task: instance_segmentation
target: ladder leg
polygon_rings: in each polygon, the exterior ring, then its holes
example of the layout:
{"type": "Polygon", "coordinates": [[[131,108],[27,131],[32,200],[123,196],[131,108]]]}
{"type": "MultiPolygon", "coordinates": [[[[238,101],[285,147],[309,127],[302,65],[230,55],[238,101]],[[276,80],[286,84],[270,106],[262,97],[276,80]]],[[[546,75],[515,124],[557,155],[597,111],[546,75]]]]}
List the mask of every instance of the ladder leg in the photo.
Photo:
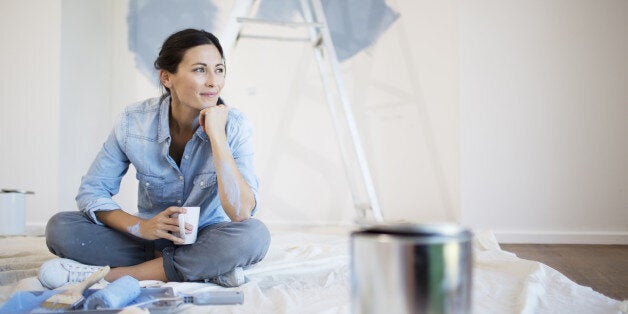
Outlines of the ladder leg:
{"type": "MultiPolygon", "coordinates": [[[[320,0],[300,0],[304,16],[310,31],[310,40],[313,46],[327,100],[335,129],[338,136],[339,147],[345,164],[345,170],[352,194],[354,204],[364,217],[359,218],[369,220],[366,216],[370,211],[375,222],[383,222],[383,217],[357,127],[354,118],[350,101],[346,93],[335,49],[333,45],[322,5],[320,0]],[[361,177],[368,197],[368,205],[366,209],[360,198],[361,191],[354,179],[349,149],[345,147],[342,135],[344,131],[334,98],[334,87],[340,99],[341,107],[353,146],[353,150],[357,158],[361,177]],[[329,64],[334,83],[329,82],[325,57],[329,64]]],[[[221,40],[226,58],[230,57],[240,37],[242,26],[237,19],[243,16],[250,17],[255,10],[254,0],[236,0],[228,21],[222,33],[221,40]]],[[[292,25],[296,23],[286,23],[292,25]]]]}
{"type": "Polygon", "coordinates": [[[230,60],[231,54],[234,50],[241,32],[242,24],[237,21],[237,18],[244,16],[249,17],[252,13],[254,0],[236,0],[234,4],[226,24],[222,30],[220,38],[221,45],[223,48],[223,53],[226,60],[230,60]]]}
{"type": "MultiPolygon", "coordinates": [[[[320,36],[315,26],[309,28],[310,36],[310,42],[314,50],[314,54],[318,67],[322,83],[333,124],[335,131],[338,135],[342,134],[341,123],[341,119],[335,105],[334,96],[332,91],[333,87],[329,81],[327,68],[324,59],[322,48],[320,45],[320,36]]],[[[339,147],[345,167],[344,168],[346,177],[347,177],[354,205],[359,209],[361,201],[358,197],[359,193],[359,188],[352,179],[353,175],[350,170],[351,166],[350,162],[349,153],[341,138],[339,136],[338,141],[339,147]]],[[[301,5],[306,22],[312,22],[313,19],[307,0],[301,0],[301,5]]],[[[364,213],[359,213],[363,215],[364,213]]]]}
{"type": "MultiPolygon", "coordinates": [[[[313,40],[320,41],[325,49],[332,71],[338,93],[340,97],[341,104],[357,158],[361,174],[370,203],[370,210],[376,222],[383,222],[383,217],[368,165],[367,159],[362,146],[360,135],[355,122],[350,101],[346,93],[338,60],[328,27],[323,8],[320,0],[311,0],[316,20],[314,21],[326,26],[318,29],[318,33],[315,28],[311,28],[311,36],[313,40]]],[[[332,108],[334,103],[330,90],[330,85],[327,81],[322,60],[323,56],[319,48],[317,51],[317,58],[327,96],[327,100],[332,108]]],[[[305,19],[312,19],[310,10],[307,4],[307,0],[301,0],[305,19]]],[[[334,107],[331,110],[335,124],[339,123],[334,107]]],[[[352,185],[353,192],[357,194],[357,187],[352,185]]],[[[350,161],[345,161],[347,165],[350,161]]],[[[351,182],[351,177],[349,174],[349,179],[351,182]]],[[[353,199],[356,200],[356,194],[353,199]]]]}

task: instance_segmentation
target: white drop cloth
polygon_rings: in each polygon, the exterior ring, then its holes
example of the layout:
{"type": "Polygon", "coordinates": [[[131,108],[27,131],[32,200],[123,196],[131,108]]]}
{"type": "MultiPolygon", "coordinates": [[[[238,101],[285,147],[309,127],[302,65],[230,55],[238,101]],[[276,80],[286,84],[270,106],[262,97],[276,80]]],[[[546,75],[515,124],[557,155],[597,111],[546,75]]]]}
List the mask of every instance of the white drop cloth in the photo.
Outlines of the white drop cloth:
{"type": "MultiPolygon", "coordinates": [[[[350,303],[349,230],[301,229],[297,231],[291,230],[272,229],[272,243],[267,257],[257,265],[244,271],[249,281],[244,286],[229,289],[244,291],[244,305],[214,306],[203,306],[185,305],[181,313],[350,313],[350,303]]],[[[477,232],[474,244],[474,264],[473,305],[475,313],[620,313],[628,307],[627,302],[619,302],[594,291],[590,288],[578,285],[557,271],[541,263],[518,258],[513,254],[501,250],[492,233],[488,232],[477,232]]],[[[53,257],[47,250],[42,237],[0,237],[0,306],[17,290],[43,290],[35,276],[37,267],[42,261],[53,257]]],[[[191,293],[203,291],[225,289],[211,284],[195,283],[166,283],[180,293],[191,293]]],[[[144,282],[147,286],[156,282],[144,282]]]]}

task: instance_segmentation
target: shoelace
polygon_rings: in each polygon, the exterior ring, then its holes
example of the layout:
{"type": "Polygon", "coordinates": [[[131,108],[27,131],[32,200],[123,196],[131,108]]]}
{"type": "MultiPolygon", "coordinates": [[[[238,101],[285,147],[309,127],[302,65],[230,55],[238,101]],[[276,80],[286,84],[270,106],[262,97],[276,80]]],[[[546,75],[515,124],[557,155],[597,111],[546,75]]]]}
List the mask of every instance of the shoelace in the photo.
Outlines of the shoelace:
{"type": "Polygon", "coordinates": [[[80,265],[63,265],[68,272],[68,283],[76,283],[84,281],[85,279],[93,273],[99,270],[101,267],[94,266],[80,265]]]}

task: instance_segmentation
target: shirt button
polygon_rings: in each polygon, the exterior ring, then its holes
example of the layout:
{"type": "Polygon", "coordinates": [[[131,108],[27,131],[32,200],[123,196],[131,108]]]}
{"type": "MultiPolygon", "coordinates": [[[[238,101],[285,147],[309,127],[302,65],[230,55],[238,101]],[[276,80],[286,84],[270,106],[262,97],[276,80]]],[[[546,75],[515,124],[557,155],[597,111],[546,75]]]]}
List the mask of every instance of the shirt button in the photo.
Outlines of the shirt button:
{"type": "Polygon", "coordinates": [[[151,183],[147,182],[146,181],[145,186],[149,187],[147,186],[150,186],[150,184],[151,183]]]}
{"type": "Polygon", "coordinates": [[[184,157],[185,159],[189,159],[189,155],[185,155],[184,157]]]}
{"type": "Polygon", "coordinates": [[[180,205],[182,201],[181,200],[177,200],[178,205],[180,205]]]}
{"type": "Polygon", "coordinates": [[[204,186],[204,181],[201,181],[200,184],[202,186],[204,186]]]}
{"type": "Polygon", "coordinates": [[[184,180],[184,177],[183,176],[179,176],[179,180],[182,181],[184,180]]]}

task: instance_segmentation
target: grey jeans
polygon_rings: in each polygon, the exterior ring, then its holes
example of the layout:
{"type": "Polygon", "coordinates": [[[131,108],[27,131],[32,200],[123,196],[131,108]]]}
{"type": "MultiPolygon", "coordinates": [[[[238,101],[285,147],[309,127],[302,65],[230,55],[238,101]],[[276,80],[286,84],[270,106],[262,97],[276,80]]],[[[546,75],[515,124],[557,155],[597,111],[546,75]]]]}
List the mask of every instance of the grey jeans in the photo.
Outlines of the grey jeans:
{"type": "Polygon", "coordinates": [[[164,239],[153,241],[146,240],[94,223],[80,211],[73,212],[59,212],[49,220],[46,229],[46,242],[50,251],[57,256],[74,260],[84,264],[115,267],[136,265],[155,258],[155,250],[162,252],[166,276],[169,281],[200,281],[212,278],[228,272],[237,267],[246,267],[261,261],[264,257],[270,245],[270,234],[266,226],[260,221],[252,218],[241,222],[227,222],[210,225],[199,230],[196,243],[189,245],[175,245],[170,241],[164,239]]]}

